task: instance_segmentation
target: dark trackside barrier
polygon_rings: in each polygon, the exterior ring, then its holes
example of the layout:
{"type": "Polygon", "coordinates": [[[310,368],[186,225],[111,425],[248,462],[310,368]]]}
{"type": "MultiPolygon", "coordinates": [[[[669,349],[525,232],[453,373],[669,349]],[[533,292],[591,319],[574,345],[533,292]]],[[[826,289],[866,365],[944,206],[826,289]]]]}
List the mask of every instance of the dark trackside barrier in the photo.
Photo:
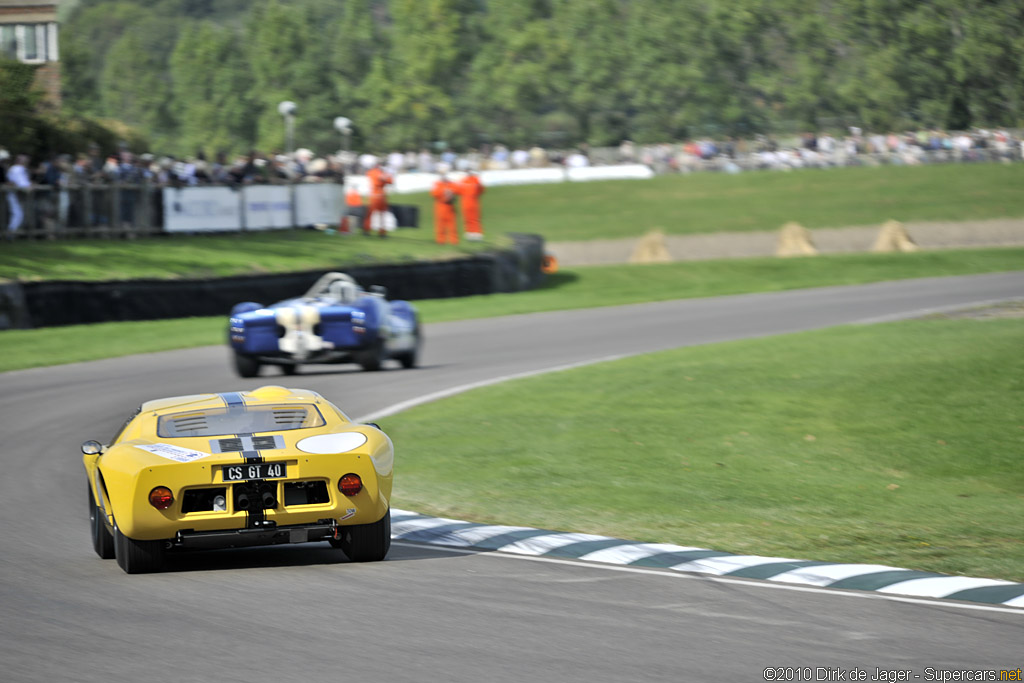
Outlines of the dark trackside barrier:
{"type": "Polygon", "coordinates": [[[419,227],[419,207],[415,205],[389,204],[389,210],[395,217],[398,228],[404,228],[408,227],[413,228],[419,227]]]}
{"type": "MultiPolygon", "coordinates": [[[[0,329],[7,327],[41,327],[119,321],[169,319],[182,317],[228,315],[233,305],[247,300],[267,304],[302,295],[326,271],[316,270],[294,273],[242,276],[208,279],[166,280],[135,280],[96,282],[61,281],[9,283],[0,292],[0,329]]],[[[542,279],[543,238],[536,235],[516,234],[511,249],[447,261],[384,265],[368,265],[337,268],[351,275],[364,287],[379,285],[387,287],[387,298],[413,300],[523,291],[537,287],[542,279]]]]}

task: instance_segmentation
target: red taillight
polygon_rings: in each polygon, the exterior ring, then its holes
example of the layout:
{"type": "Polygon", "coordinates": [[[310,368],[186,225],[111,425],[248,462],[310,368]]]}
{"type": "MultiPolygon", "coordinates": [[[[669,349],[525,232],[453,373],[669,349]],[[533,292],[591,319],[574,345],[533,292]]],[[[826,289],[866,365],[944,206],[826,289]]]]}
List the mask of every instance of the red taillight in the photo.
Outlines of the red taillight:
{"type": "Polygon", "coordinates": [[[362,484],[361,479],[358,475],[350,473],[345,475],[339,480],[338,487],[341,492],[347,496],[352,496],[358,494],[362,489],[362,484]]]}
{"type": "Polygon", "coordinates": [[[168,488],[160,486],[153,489],[149,495],[149,501],[154,508],[161,510],[166,510],[173,504],[174,500],[172,492],[168,488]]]}

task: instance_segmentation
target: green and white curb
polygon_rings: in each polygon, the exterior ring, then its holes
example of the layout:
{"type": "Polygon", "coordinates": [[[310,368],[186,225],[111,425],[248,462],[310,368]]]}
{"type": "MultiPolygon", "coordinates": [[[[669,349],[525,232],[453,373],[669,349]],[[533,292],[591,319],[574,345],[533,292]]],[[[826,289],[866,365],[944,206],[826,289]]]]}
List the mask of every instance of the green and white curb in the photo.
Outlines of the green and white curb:
{"type": "Polygon", "coordinates": [[[540,557],[571,559],[626,566],[656,568],[718,576],[758,579],[774,582],[840,589],[862,590],[895,595],[967,601],[1024,608],[1024,584],[1000,580],[953,576],[873,564],[842,564],[786,558],[739,555],[706,549],[656,543],[640,543],[589,534],[560,532],[515,526],[486,525],[450,519],[425,516],[417,513],[394,509],[392,513],[392,536],[393,540],[540,557]]]}

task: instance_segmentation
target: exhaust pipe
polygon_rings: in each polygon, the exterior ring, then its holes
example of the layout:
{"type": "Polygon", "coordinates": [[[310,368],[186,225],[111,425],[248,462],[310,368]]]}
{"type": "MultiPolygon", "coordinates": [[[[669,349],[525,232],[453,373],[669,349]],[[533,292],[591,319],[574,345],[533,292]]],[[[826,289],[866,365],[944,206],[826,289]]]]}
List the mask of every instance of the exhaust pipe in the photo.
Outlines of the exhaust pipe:
{"type": "Polygon", "coordinates": [[[249,498],[247,494],[240,494],[237,498],[236,503],[236,507],[241,510],[247,510],[250,506],[250,502],[249,498]]]}
{"type": "Polygon", "coordinates": [[[263,508],[271,509],[276,507],[276,499],[274,494],[268,491],[264,491],[262,495],[263,508]]]}

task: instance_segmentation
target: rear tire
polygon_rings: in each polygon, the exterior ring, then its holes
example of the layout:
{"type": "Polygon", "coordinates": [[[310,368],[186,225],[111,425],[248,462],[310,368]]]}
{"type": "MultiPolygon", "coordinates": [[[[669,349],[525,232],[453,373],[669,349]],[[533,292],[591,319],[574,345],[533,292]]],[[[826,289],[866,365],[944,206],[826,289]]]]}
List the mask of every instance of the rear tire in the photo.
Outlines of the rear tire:
{"type": "Polygon", "coordinates": [[[250,356],[235,351],[234,358],[236,371],[239,376],[245,378],[250,378],[258,376],[262,364],[256,359],[250,356]]]}
{"type": "Polygon", "coordinates": [[[359,353],[357,361],[364,371],[377,371],[381,370],[383,363],[386,358],[385,344],[383,339],[379,338],[372,342],[369,348],[359,353]]]}
{"type": "Polygon", "coordinates": [[[162,568],[164,556],[164,541],[137,541],[123,535],[115,522],[114,533],[114,542],[115,554],[118,565],[128,574],[139,574],[156,572],[162,568]]]}
{"type": "Polygon", "coordinates": [[[278,367],[280,367],[282,374],[286,376],[293,376],[297,374],[299,368],[298,364],[282,364],[278,367]]]}
{"type": "Polygon", "coordinates": [[[403,353],[396,356],[397,359],[405,369],[410,369],[416,367],[422,341],[419,327],[417,326],[414,332],[414,344],[412,350],[403,353]]]}
{"type": "Polygon", "coordinates": [[[91,486],[89,488],[89,512],[92,542],[94,550],[101,559],[107,560],[115,558],[114,540],[112,535],[105,525],[103,512],[97,505],[95,501],[91,486]]]}
{"type": "Polygon", "coordinates": [[[366,562],[383,560],[389,551],[391,540],[391,530],[390,509],[381,519],[371,524],[355,525],[340,528],[341,538],[337,540],[331,539],[331,545],[336,548],[340,548],[352,562],[366,562]]]}

